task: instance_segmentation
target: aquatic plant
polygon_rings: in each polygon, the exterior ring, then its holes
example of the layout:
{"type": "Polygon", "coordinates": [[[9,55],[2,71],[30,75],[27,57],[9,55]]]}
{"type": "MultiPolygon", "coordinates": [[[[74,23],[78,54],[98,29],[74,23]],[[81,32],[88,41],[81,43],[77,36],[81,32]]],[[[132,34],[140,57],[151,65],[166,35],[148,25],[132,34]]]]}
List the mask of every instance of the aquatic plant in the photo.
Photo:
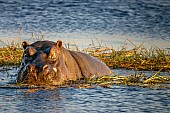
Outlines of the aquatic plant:
{"type": "MultiPolygon", "coordinates": [[[[157,70],[157,72],[153,74],[153,75],[149,77],[145,75],[142,73],[138,75],[134,74],[123,76],[117,74],[113,74],[110,76],[106,75],[100,78],[96,78],[95,76],[90,79],[81,80],[75,81],[70,81],[66,83],[65,83],[61,86],[56,86],[59,87],[69,87],[86,88],[90,88],[98,86],[109,88],[112,84],[121,85],[135,86],[144,87],[170,87],[165,85],[160,85],[163,84],[170,84],[170,77],[166,76],[167,75],[159,76],[158,77],[158,73],[160,73],[160,71],[170,71],[170,50],[168,49],[161,49],[157,47],[152,47],[148,49],[143,47],[143,43],[139,46],[135,46],[132,50],[128,50],[125,48],[123,48],[119,51],[117,51],[112,48],[110,48],[106,46],[102,46],[102,44],[99,44],[99,46],[95,46],[94,42],[91,43],[89,47],[83,50],[83,52],[85,52],[95,57],[96,57],[104,62],[111,68],[123,68],[135,70],[157,70]]],[[[23,48],[22,50],[21,47],[20,43],[14,42],[14,41],[9,44],[7,44],[4,42],[0,40],[0,41],[3,45],[4,46],[0,48],[0,66],[4,66],[19,65],[21,61],[23,52],[23,48]]],[[[37,88],[41,88],[54,87],[52,86],[30,86],[26,84],[18,84],[13,86],[14,87],[20,87],[37,88]]],[[[77,51],[81,51],[80,50],[74,43],[74,47],[75,46],[77,51]]],[[[71,45],[71,44],[66,45],[66,47],[72,46],[71,45]]],[[[5,86],[3,87],[7,87],[9,86],[5,86]]]]}
{"type": "Polygon", "coordinates": [[[128,50],[125,48],[123,48],[119,51],[114,50],[113,48],[108,48],[107,46],[103,46],[97,47],[99,46],[94,46],[84,49],[83,51],[95,57],[96,57],[106,63],[109,67],[114,68],[123,68],[135,70],[158,70],[162,69],[162,71],[170,71],[170,49],[161,49],[157,47],[152,47],[148,49],[143,47],[143,42],[139,47],[135,46],[135,48],[128,50]]]}
{"type": "MultiPolygon", "coordinates": [[[[137,70],[158,70],[162,68],[162,71],[170,71],[170,50],[168,49],[161,49],[157,47],[152,47],[148,49],[143,47],[143,43],[139,46],[134,48],[130,50],[128,50],[125,48],[123,48],[119,51],[117,51],[112,48],[110,48],[106,46],[102,46],[102,44],[99,44],[99,46],[95,46],[94,42],[92,40],[92,44],[88,44],[92,46],[90,46],[82,51],[85,52],[95,57],[96,57],[106,63],[109,67],[114,68],[123,68],[137,70]]],[[[6,44],[6,43],[0,40],[0,44],[1,42],[4,46],[1,48],[0,49],[0,66],[15,65],[19,65],[22,58],[23,49],[21,49],[21,44],[17,42],[12,41],[10,44],[6,44]]],[[[80,50],[76,44],[73,45],[75,46],[77,51],[81,51],[80,50]]],[[[65,45],[69,48],[70,44],[65,45]]]]}
{"type": "Polygon", "coordinates": [[[112,86],[113,85],[118,85],[135,86],[147,88],[153,88],[157,87],[166,88],[170,88],[170,86],[165,84],[170,84],[170,77],[166,76],[158,76],[158,72],[159,74],[161,70],[159,70],[151,76],[147,77],[149,76],[144,75],[144,73],[138,74],[133,74],[124,76],[113,73],[111,76],[106,75],[98,78],[94,77],[90,79],[87,79],[83,81],[82,80],[78,81],[75,82],[71,81],[67,83],[69,87],[72,86],[72,87],[83,88],[90,88],[94,87],[99,86],[106,88],[108,88],[112,86]]]}
{"type": "Polygon", "coordinates": [[[0,86],[0,88],[26,88],[31,89],[26,92],[27,93],[34,91],[33,89],[37,90],[38,89],[45,89],[62,88],[70,87],[79,88],[92,88],[97,87],[110,88],[114,85],[134,86],[138,87],[147,88],[170,88],[170,77],[166,76],[158,75],[158,73],[162,70],[159,70],[151,76],[147,77],[149,76],[144,75],[144,73],[138,74],[133,74],[124,76],[113,73],[111,76],[105,75],[101,77],[97,77],[93,76],[92,78],[88,79],[82,79],[75,81],[68,81],[64,83],[61,85],[56,86],[52,85],[33,85],[25,84],[19,83],[21,84],[16,84],[4,86],[0,86]]]}
{"type": "Polygon", "coordinates": [[[14,43],[16,42],[12,41],[11,44],[7,44],[0,40],[1,43],[3,43],[4,47],[1,47],[0,50],[0,66],[8,66],[15,65],[19,65],[21,61],[23,51],[20,47],[20,44],[18,43],[14,43]]]}

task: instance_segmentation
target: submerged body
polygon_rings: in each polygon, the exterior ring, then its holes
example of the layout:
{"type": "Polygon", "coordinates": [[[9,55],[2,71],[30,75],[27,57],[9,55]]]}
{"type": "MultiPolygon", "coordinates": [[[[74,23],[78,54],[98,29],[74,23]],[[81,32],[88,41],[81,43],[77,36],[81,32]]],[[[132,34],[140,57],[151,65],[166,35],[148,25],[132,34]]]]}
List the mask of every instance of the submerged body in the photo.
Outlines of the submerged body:
{"type": "Polygon", "coordinates": [[[51,85],[60,85],[67,81],[71,80],[75,81],[82,78],[90,78],[94,76],[99,77],[103,76],[104,75],[109,75],[111,71],[110,70],[106,65],[97,59],[87,54],[81,52],[71,51],[64,48],[61,41],[57,41],[56,43],[51,41],[38,41],[30,45],[25,42],[23,42],[23,48],[25,49],[23,55],[22,61],[17,77],[17,83],[22,83],[38,85],[46,84],[51,85]]]}

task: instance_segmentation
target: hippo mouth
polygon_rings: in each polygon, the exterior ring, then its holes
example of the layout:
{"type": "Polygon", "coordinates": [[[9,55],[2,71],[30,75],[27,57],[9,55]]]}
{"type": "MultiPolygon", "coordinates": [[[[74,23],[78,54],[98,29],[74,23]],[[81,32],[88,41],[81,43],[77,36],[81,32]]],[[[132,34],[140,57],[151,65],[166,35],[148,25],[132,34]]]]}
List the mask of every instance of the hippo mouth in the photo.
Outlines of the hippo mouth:
{"type": "Polygon", "coordinates": [[[51,66],[46,64],[42,67],[41,71],[37,69],[39,68],[35,67],[37,66],[33,64],[28,64],[30,65],[25,66],[23,70],[19,73],[18,74],[17,83],[19,83],[31,85],[44,85],[49,84],[47,85],[54,84],[54,82],[56,82],[58,78],[57,76],[58,74],[56,73],[58,73],[56,68],[51,67],[51,66]]]}

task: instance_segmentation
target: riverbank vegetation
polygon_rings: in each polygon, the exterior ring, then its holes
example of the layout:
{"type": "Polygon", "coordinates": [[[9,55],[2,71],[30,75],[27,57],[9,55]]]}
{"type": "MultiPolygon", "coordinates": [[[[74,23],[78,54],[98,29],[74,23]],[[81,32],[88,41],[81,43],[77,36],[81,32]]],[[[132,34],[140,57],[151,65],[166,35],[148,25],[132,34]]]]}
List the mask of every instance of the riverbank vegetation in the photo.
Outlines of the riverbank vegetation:
{"type": "MultiPolygon", "coordinates": [[[[141,70],[158,71],[152,75],[148,77],[143,73],[136,75],[138,74],[133,74],[125,76],[118,75],[114,73],[110,76],[104,76],[100,78],[95,78],[95,75],[93,78],[89,79],[82,83],[82,81],[73,82],[69,82],[65,84],[76,87],[81,88],[87,87],[86,88],[98,85],[98,86],[107,87],[114,84],[120,84],[133,86],[148,87],[153,87],[153,84],[164,84],[170,84],[170,78],[166,75],[158,75],[160,71],[165,71],[170,72],[170,49],[161,49],[157,47],[145,48],[144,49],[143,42],[140,46],[135,46],[133,49],[129,50],[125,49],[127,48],[122,48],[118,51],[114,50],[114,48],[110,48],[106,46],[98,45],[100,46],[95,46],[94,44],[90,44],[90,46],[82,51],[87,53],[99,59],[104,62],[111,68],[122,68],[134,70],[136,71],[141,70]],[[74,84],[76,83],[77,85],[74,84]]],[[[20,43],[13,42],[9,44],[7,44],[4,42],[0,41],[3,45],[0,49],[0,65],[1,67],[6,66],[19,66],[20,62],[21,62],[23,50],[21,47],[20,43]]]]}
{"type": "Polygon", "coordinates": [[[127,50],[124,46],[118,51],[117,51],[113,48],[109,48],[106,46],[102,46],[100,43],[99,46],[95,46],[94,44],[90,44],[93,45],[83,50],[85,52],[95,57],[96,57],[107,64],[109,67],[114,68],[123,68],[135,70],[144,70],[153,71],[153,70],[157,71],[161,69],[161,71],[170,71],[170,49],[166,48],[167,49],[161,49],[158,47],[145,48],[143,42],[141,45],[137,46],[131,42],[134,46],[134,48],[130,50],[127,50]]]}
{"type": "Polygon", "coordinates": [[[23,50],[19,47],[21,47],[19,43],[18,42],[14,42],[14,41],[9,44],[7,44],[4,42],[0,40],[0,42],[2,46],[0,49],[0,66],[14,66],[14,65],[18,66],[20,64],[22,57],[23,50]]]}
{"type": "MultiPolygon", "coordinates": [[[[135,48],[131,50],[126,50],[126,48],[123,48],[119,51],[117,51],[112,48],[110,48],[102,46],[95,46],[84,49],[83,51],[95,57],[96,57],[105,63],[111,68],[123,68],[135,70],[150,70],[150,71],[154,70],[158,71],[158,70],[162,69],[162,71],[170,71],[170,49],[161,49],[157,47],[152,47],[148,49],[144,48],[143,48],[140,46],[135,48]]],[[[19,44],[19,43],[12,42],[10,45],[4,44],[6,46],[1,47],[0,50],[0,66],[4,66],[19,65],[21,61],[22,57],[23,50],[19,44]]],[[[0,41],[1,43],[3,42],[1,41],[0,41]]]]}

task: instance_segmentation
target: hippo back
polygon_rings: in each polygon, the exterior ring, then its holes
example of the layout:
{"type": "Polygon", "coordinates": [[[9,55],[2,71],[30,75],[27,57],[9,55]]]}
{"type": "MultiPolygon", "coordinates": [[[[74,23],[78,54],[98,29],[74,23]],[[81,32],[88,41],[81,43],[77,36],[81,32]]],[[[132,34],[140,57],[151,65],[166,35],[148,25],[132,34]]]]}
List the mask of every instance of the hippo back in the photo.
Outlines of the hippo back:
{"type": "Polygon", "coordinates": [[[103,76],[104,75],[109,75],[110,73],[110,69],[103,63],[96,58],[89,55],[85,53],[73,51],[70,51],[70,53],[77,63],[81,71],[82,75],[86,78],[90,78],[94,76],[99,77],[103,76]]]}

